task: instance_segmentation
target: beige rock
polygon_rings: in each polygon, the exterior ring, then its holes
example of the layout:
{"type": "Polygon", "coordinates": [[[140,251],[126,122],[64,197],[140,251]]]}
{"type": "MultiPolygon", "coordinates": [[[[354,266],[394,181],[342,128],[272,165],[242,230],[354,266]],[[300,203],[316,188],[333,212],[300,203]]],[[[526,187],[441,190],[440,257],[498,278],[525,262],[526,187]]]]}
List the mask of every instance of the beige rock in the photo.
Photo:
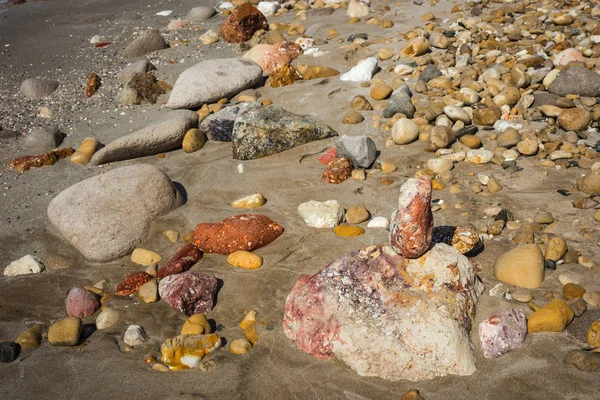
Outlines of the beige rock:
{"type": "Polygon", "coordinates": [[[161,233],[172,243],[176,243],[178,241],[179,237],[179,233],[177,230],[169,229],[171,230],[166,230],[161,233]]]}
{"type": "Polygon", "coordinates": [[[48,341],[53,346],[74,346],[78,344],[81,336],[83,325],[82,321],[76,317],[68,317],[50,325],[48,332],[48,341]]]}
{"type": "Polygon", "coordinates": [[[513,285],[531,289],[538,288],[542,283],[544,279],[544,261],[542,253],[539,247],[535,244],[523,244],[505,253],[497,259],[494,268],[495,277],[501,281],[513,285]]]}
{"type": "Polygon", "coordinates": [[[40,325],[35,325],[28,328],[19,335],[14,341],[23,348],[35,348],[39,346],[41,342],[42,336],[42,331],[43,327],[40,325]]]}
{"type": "Polygon", "coordinates": [[[579,131],[587,129],[587,128],[592,120],[592,114],[589,112],[581,108],[574,108],[570,109],[567,109],[560,113],[557,120],[558,123],[561,128],[567,131],[579,131]]]}
{"type": "Polygon", "coordinates": [[[160,262],[162,258],[159,254],[153,251],[147,249],[139,248],[135,248],[131,255],[131,261],[137,264],[148,266],[160,262]]]}
{"type": "Polygon", "coordinates": [[[193,335],[208,334],[212,333],[212,329],[205,315],[201,314],[195,314],[188,318],[184,324],[181,330],[182,335],[186,334],[193,335]]]}
{"type": "Polygon", "coordinates": [[[82,143],[77,150],[77,151],[70,156],[70,161],[74,163],[84,165],[88,163],[97,150],[99,150],[103,145],[96,139],[92,137],[89,137],[84,139],[82,143]]]}
{"type": "Polygon", "coordinates": [[[246,196],[238,199],[231,203],[231,206],[235,208],[248,209],[252,209],[257,208],[262,206],[266,203],[266,199],[262,195],[257,193],[252,195],[246,196]]]}
{"type": "Polygon", "coordinates": [[[390,86],[386,85],[377,85],[371,90],[370,95],[372,99],[377,100],[377,101],[386,99],[390,96],[393,91],[393,90],[390,86]]]}
{"type": "Polygon", "coordinates": [[[185,153],[192,153],[197,151],[201,149],[206,143],[207,139],[205,134],[197,128],[194,128],[187,131],[184,137],[182,144],[182,148],[185,153]]]}
{"type": "Polygon", "coordinates": [[[539,150],[539,145],[537,141],[537,140],[530,139],[526,139],[519,142],[516,147],[519,153],[528,156],[536,155],[539,150]]]}
{"type": "Polygon", "coordinates": [[[107,308],[102,310],[96,319],[96,327],[98,330],[102,330],[110,328],[116,325],[120,320],[124,312],[115,308],[107,308]]]}
{"type": "Polygon", "coordinates": [[[158,284],[156,280],[152,279],[139,287],[137,292],[137,296],[141,302],[146,303],[155,303],[159,300],[158,291],[158,284]]]}
{"type": "Polygon", "coordinates": [[[503,188],[502,186],[495,178],[491,177],[488,182],[487,186],[490,193],[494,193],[499,192],[503,188]]]}
{"type": "Polygon", "coordinates": [[[227,258],[227,262],[231,265],[242,268],[247,269],[256,269],[261,267],[263,263],[262,257],[256,254],[246,251],[237,251],[230,254],[227,258]]]}
{"type": "Polygon", "coordinates": [[[407,118],[399,118],[394,124],[391,131],[392,140],[399,145],[403,145],[411,143],[417,140],[419,136],[419,129],[417,125],[414,121],[407,118]]]}
{"type": "Polygon", "coordinates": [[[555,236],[548,242],[545,254],[545,260],[551,260],[555,262],[559,261],[564,255],[567,251],[567,244],[565,240],[561,237],[555,236]]]}
{"type": "Polygon", "coordinates": [[[354,110],[352,110],[347,113],[343,116],[342,123],[345,124],[356,124],[360,123],[364,121],[364,117],[358,112],[354,110]]]}
{"type": "Polygon", "coordinates": [[[359,224],[366,221],[370,218],[370,214],[367,208],[364,205],[360,204],[358,205],[354,205],[348,208],[346,212],[346,221],[351,224],[359,224]]]}
{"type": "Polygon", "coordinates": [[[448,147],[455,139],[455,133],[449,128],[445,126],[434,126],[429,133],[430,149],[435,150],[448,147]]]}

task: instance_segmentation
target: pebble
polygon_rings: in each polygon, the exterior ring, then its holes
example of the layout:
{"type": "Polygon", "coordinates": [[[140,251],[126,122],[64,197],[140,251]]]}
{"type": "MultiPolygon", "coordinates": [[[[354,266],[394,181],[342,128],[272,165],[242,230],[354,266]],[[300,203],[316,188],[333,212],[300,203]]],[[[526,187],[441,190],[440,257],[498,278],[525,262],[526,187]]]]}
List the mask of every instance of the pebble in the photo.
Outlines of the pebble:
{"type": "Polygon", "coordinates": [[[532,156],[538,153],[539,149],[538,141],[529,139],[526,139],[521,141],[516,145],[517,151],[521,154],[528,156],[532,156]]]}
{"type": "Polygon", "coordinates": [[[197,151],[204,147],[207,140],[206,136],[203,132],[196,128],[194,128],[187,131],[183,139],[182,148],[185,153],[192,153],[197,151]]]}
{"type": "Polygon", "coordinates": [[[212,329],[209,322],[204,314],[194,314],[187,319],[183,326],[181,330],[181,335],[193,335],[208,334],[212,333],[212,329]]]}
{"type": "Polygon", "coordinates": [[[74,317],[68,317],[50,325],[48,332],[48,342],[53,346],[76,346],[79,342],[83,327],[81,319],[74,317]]]}
{"type": "Polygon", "coordinates": [[[364,121],[364,117],[358,112],[354,110],[352,110],[347,113],[346,113],[342,119],[342,123],[345,124],[356,124],[360,123],[364,121]]]}
{"type": "Polygon", "coordinates": [[[124,312],[115,308],[107,308],[102,310],[96,319],[96,328],[99,330],[103,330],[108,329],[116,325],[120,320],[124,312]]]}
{"type": "Polygon", "coordinates": [[[527,290],[522,289],[518,289],[511,292],[512,298],[514,300],[521,303],[527,303],[533,300],[533,296],[531,292],[527,290]]]}
{"type": "Polygon", "coordinates": [[[392,127],[391,133],[392,139],[395,143],[399,145],[403,145],[411,143],[417,140],[419,136],[419,129],[417,125],[413,120],[406,118],[401,118],[396,121],[392,127]]]}
{"type": "Polygon", "coordinates": [[[339,224],[342,220],[344,215],[344,211],[340,204],[335,200],[330,200],[322,202],[311,200],[311,201],[303,203],[298,206],[298,211],[300,215],[304,220],[307,225],[316,228],[333,228],[339,224]]]}
{"type": "Polygon", "coordinates": [[[587,292],[583,295],[583,299],[590,307],[595,308],[599,306],[600,304],[600,293],[596,292],[587,292]]]}
{"type": "Polygon", "coordinates": [[[143,303],[155,303],[159,300],[158,291],[158,285],[157,280],[153,279],[141,285],[140,285],[137,291],[137,296],[139,300],[143,303]]]}
{"type": "Polygon", "coordinates": [[[381,162],[381,169],[382,173],[391,173],[395,171],[396,171],[397,167],[395,164],[392,164],[387,162],[383,162],[382,164],[381,162]]]}
{"type": "Polygon", "coordinates": [[[247,339],[243,338],[238,338],[240,339],[235,339],[230,343],[229,348],[230,352],[237,355],[249,353],[248,352],[252,349],[253,345],[247,339]]]}
{"type": "Polygon", "coordinates": [[[465,160],[468,162],[475,164],[485,164],[489,163],[492,159],[494,155],[492,151],[484,149],[473,149],[468,151],[465,160]]]}
{"type": "Polygon", "coordinates": [[[9,363],[15,361],[20,353],[22,347],[18,343],[12,342],[0,342],[0,363],[9,363]]]}
{"type": "Polygon", "coordinates": [[[124,335],[123,339],[124,343],[128,345],[133,347],[141,344],[146,341],[147,337],[146,333],[142,327],[138,325],[130,325],[127,329],[124,335]]]}
{"type": "Polygon", "coordinates": [[[231,265],[245,269],[256,269],[261,267],[263,263],[262,257],[256,254],[246,251],[237,251],[230,254],[227,258],[227,262],[231,265]]]}
{"type": "Polygon", "coordinates": [[[179,239],[179,233],[178,231],[173,229],[169,229],[162,232],[163,235],[172,243],[176,243],[179,239]]]}
{"type": "Polygon", "coordinates": [[[42,325],[35,325],[28,328],[24,331],[15,339],[15,343],[19,344],[23,348],[35,348],[39,347],[41,342],[42,336],[42,332],[43,328],[42,325]]]}
{"type": "Polygon", "coordinates": [[[341,75],[339,79],[342,81],[361,82],[365,81],[369,81],[372,77],[378,65],[378,60],[374,57],[369,57],[359,63],[349,71],[341,75]]]}
{"type": "Polygon", "coordinates": [[[544,261],[542,253],[539,247],[534,244],[523,244],[505,253],[498,258],[494,265],[494,272],[496,279],[512,285],[530,289],[538,288],[543,282],[544,278],[544,261]]]}
{"type": "Polygon", "coordinates": [[[137,264],[147,266],[155,264],[161,261],[162,257],[157,253],[153,251],[147,249],[139,248],[135,248],[131,254],[130,260],[137,264]]]}
{"type": "Polygon", "coordinates": [[[563,286],[562,291],[563,298],[566,300],[570,300],[576,298],[582,298],[586,291],[585,288],[582,287],[574,283],[568,283],[563,286]]]}
{"type": "Polygon", "coordinates": [[[562,299],[553,299],[550,303],[531,314],[528,321],[528,332],[562,332],[566,327],[574,318],[574,314],[570,307],[562,299]]]}
{"type": "Polygon", "coordinates": [[[358,226],[343,225],[339,225],[334,228],[334,231],[338,236],[343,237],[350,237],[359,236],[365,233],[364,229],[358,226]]]}
{"type": "Polygon", "coordinates": [[[31,255],[26,255],[21,258],[10,263],[4,270],[4,276],[14,276],[32,274],[37,274],[42,272],[45,268],[45,267],[41,260],[31,255]]]}
{"type": "Polygon", "coordinates": [[[393,91],[393,90],[390,86],[386,85],[378,85],[374,86],[370,93],[371,98],[372,98],[377,101],[382,100],[389,98],[393,91]]]}
{"type": "Polygon", "coordinates": [[[69,292],[67,297],[66,306],[67,314],[73,317],[84,318],[93,315],[98,308],[100,308],[100,296],[82,287],[73,287],[69,292]]]}
{"type": "Polygon", "coordinates": [[[389,221],[384,217],[379,216],[372,218],[367,225],[368,228],[387,228],[389,225],[389,221]]]}
{"type": "Polygon", "coordinates": [[[366,221],[370,219],[370,214],[366,207],[361,204],[357,204],[359,205],[354,205],[348,208],[345,215],[346,217],[346,221],[351,224],[359,224],[366,221]]]}
{"type": "Polygon", "coordinates": [[[567,244],[565,240],[560,237],[556,236],[549,240],[546,250],[545,257],[546,260],[551,260],[557,263],[563,257],[567,250],[567,244]]]}
{"type": "Polygon", "coordinates": [[[266,203],[266,199],[262,195],[257,193],[258,194],[254,194],[240,198],[232,202],[231,205],[233,208],[246,209],[252,209],[257,208],[262,206],[266,203]]]}

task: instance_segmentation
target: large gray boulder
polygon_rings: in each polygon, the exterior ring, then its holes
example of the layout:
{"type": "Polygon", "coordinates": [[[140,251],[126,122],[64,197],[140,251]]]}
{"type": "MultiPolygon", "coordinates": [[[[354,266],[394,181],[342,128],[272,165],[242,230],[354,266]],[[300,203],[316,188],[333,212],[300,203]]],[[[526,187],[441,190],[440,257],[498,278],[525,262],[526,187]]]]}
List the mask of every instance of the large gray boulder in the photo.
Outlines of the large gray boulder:
{"type": "Polygon", "coordinates": [[[133,59],[141,57],[149,53],[168,48],[168,45],[158,30],[152,29],[145,32],[139,36],[124,49],[122,53],[122,56],[127,59],[133,59]]]}
{"type": "Polygon", "coordinates": [[[52,95],[59,85],[58,81],[44,79],[34,78],[29,78],[22,82],[20,89],[21,94],[27,98],[32,99],[39,99],[52,95]]]}
{"type": "Polygon", "coordinates": [[[158,120],[142,129],[128,135],[119,138],[113,141],[97,152],[90,161],[89,165],[98,165],[111,162],[124,160],[156,154],[175,149],[181,146],[185,133],[192,128],[197,128],[198,124],[198,115],[192,111],[182,110],[179,110],[170,112],[158,120]]]}
{"type": "Polygon", "coordinates": [[[322,122],[310,116],[293,114],[279,107],[271,106],[267,107],[250,107],[239,113],[235,122],[232,136],[233,148],[233,159],[247,160],[260,158],[276,154],[300,145],[315,141],[337,136],[337,132],[322,122]]]}
{"type": "Polygon", "coordinates": [[[97,262],[106,262],[117,259],[128,254],[146,238],[152,221],[176,208],[182,204],[182,197],[167,175],[155,166],[141,164],[123,167],[101,174],[78,183],[58,194],[49,204],[47,213],[50,220],[61,236],[79,251],[87,259],[97,262]]]}
{"type": "Polygon", "coordinates": [[[230,98],[240,92],[255,85],[262,79],[262,68],[250,59],[230,59],[216,59],[203,61],[184,71],[177,80],[168,100],[167,107],[174,109],[199,107],[205,104],[213,103],[224,97],[230,98]]]}
{"type": "Polygon", "coordinates": [[[562,96],[569,94],[576,94],[581,96],[596,97],[600,96],[600,74],[581,66],[576,66],[562,71],[548,87],[549,92],[562,96]]]}

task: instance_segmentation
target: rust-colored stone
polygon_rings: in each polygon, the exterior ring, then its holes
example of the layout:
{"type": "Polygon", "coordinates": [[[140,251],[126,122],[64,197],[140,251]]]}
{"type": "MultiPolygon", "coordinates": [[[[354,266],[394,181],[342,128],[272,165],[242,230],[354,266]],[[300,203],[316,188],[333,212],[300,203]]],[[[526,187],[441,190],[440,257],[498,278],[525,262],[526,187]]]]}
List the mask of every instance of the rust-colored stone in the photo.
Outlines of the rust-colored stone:
{"type": "Polygon", "coordinates": [[[201,250],[208,253],[229,254],[239,250],[252,251],[270,243],[280,236],[283,232],[283,227],[264,215],[260,215],[240,214],[226,219],[219,223],[202,223],[197,225],[195,229],[193,242],[196,247],[201,250]]]}
{"type": "Polygon", "coordinates": [[[244,42],[252,38],[253,34],[260,29],[267,29],[268,26],[266,18],[258,9],[247,3],[242,3],[236,11],[227,18],[221,27],[221,35],[226,42],[237,43],[244,42]]]}
{"type": "Polygon", "coordinates": [[[140,286],[154,278],[153,276],[145,272],[141,271],[136,273],[128,274],[122,283],[117,286],[115,293],[121,296],[128,296],[135,293],[140,286]]]}
{"type": "Polygon", "coordinates": [[[15,169],[21,173],[22,173],[32,168],[36,168],[46,166],[50,166],[62,159],[70,156],[76,151],[71,147],[66,147],[68,148],[55,149],[45,153],[32,156],[23,156],[10,161],[5,165],[9,169],[15,169]]]}
{"type": "Polygon", "coordinates": [[[349,158],[343,157],[345,158],[335,158],[328,164],[327,168],[324,172],[322,178],[323,181],[328,183],[337,184],[341,183],[351,177],[353,168],[353,163],[349,158]]]}
{"type": "Polygon", "coordinates": [[[276,88],[285,86],[290,85],[297,81],[301,80],[300,75],[292,65],[287,65],[280,68],[269,78],[266,85],[271,87],[276,88]]]}
{"type": "Polygon", "coordinates": [[[392,217],[390,233],[390,239],[391,245],[395,252],[402,255],[407,258],[419,258],[428,251],[432,243],[433,231],[433,216],[430,205],[431,201],[431,190],[432,192],[431,179],[427,176],[419,176],[421,177],[408,179],[401,187],[398,205],[398,210],[393,213],[392,217]]]}
{"type": "Polygon", "coordinates": [[[161,279],[169,275],[182,273],[188,270],[202,258],[203,253],[192,244],[188,244],[182,248],[162,267],[157,271],[157,278],[161,279]]]}
{"type": "Polygon", "coordinates": [[[93,96],[99,87],[101,83],[101,80],[99,76],[94,72],[92,72],[89,77],[88,81],[85,87],[85,94],[88,98],[93,96]]]}
{"type": "MultiPolygon", "coordinates": [[[[262,67],[264,72],[269,75],[274,73],[280,68],[290,64],[295,59],[303,53],[302,48],[298,44],[291,42],[284,42],[273,45],[272,49],[266,52],[262,67]]],[[[301,79],[298,73],[293,69],[298,76],[297,80],[301,79]]]]}

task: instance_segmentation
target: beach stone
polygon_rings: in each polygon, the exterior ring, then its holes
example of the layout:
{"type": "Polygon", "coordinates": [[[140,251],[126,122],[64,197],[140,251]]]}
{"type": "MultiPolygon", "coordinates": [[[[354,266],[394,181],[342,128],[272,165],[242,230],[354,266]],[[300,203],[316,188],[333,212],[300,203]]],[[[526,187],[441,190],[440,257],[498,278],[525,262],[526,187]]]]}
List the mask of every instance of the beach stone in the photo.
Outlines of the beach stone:
{"type": "Polygon", "coordinates": [[[364,229],[358,226],[343,225],[339,225],[334,228],[334,231],[338,236],[343,237],[352,237],[359,236],[365,233],[364,229]]]}
{"type": "Polygon", "coordinates": [[[209,140],[231,142],[235,121],[240,112],[250,106],[248,103],[241,103],[233,106],[226,107],[215,113],[208,116],[201,122],[199,127],[200,131],[204,133],[209,140]]]}
{"type": "Polygon", "coordinates": [[[193,243],[198,249],[208,253],[229,254],[239,250],[252,251],[267,245],[279,237],[283,232],[283,227],[264,215],[254,214],[242,214],[227,218],[218,223],[201,223],[196,226],[195,230],[193,243]]]}
{"type": "Polygon", "coordinates": [[[255,32],[261,29],[267,30],[268,26],[266,18],[258,9],[247,3],[242,3],[225,21],[221,26],[221,35],[226,42],[239,43],[247,41],[251,39],[255,32]]]}
{"type": "Polygon", "coordinates": [[[311,276],[303,276],[296,283],[286,301],[283,326],[285,334],[303,351],[320,359],[339,358],[362,376],[377,376],[385,379],[418,381],[448,374],[469,375],[475,371],[475,361],[468,335],[475,309],[476,299],[483,289],[470,262],[453,247],[438,243],[422,259],[406,260],[387,246],[371,246],[334,261],[322,270],[311,276]],[[429,276],[428,284],[421,279],[429,276]]]}
{"type": "Polygon", "coordinates": [[[141,326],[137,325],[130,325],[127,329],[124,335],[123,339],[124,343],[128,345],[133,347],[141,344],[146,341],[147,337],[145,330],[141,326]]]}
{"type": "Polygon", "coordinates": [[[217,32],[213,29],[209,29],[203,34],[199,37],[200,40],[204,45],[209,46],[219,41],[219,36],[217,32]]]}
{"type": "Polygon", "coordinates": [[[370,93],[371,98],[378,101],[381,100],[387,99],[392,94],[393,90],[390,86],[386,85],[380,85],[382,84],[374,86],[370,93]]]}
{"type": "Polygon", "coordinates": [[[96,319],[96,328],[99,330],[103,330],[111,328],[117,324],[120,320],[124,312],[115,308],[107,308],[102,310],[96,319]]]}
{"type": "Polygon", "coordinates": [[[247,196],[238,199],[231,203],[232,208],[251,209],[257,208],[262,206],[266,203],[266,199],[260,194],[255,194],[247,196]]]}
{"type": "Polygon", "coordinates": [[[48,205],[48,218],[61,235],[84,256],[91,261],[108,262],[128,254],[146,238],[152,221],[178,207],[182,202],[181,196],[172,182],[159,168],[150,165],[140,164],[114,169],[78,183],[58,194],[48,205]]]}
{"type": "Polygon", "coordinates": [[[197,151],[204,147],[207,140],[205,134],[201,132],[198,128],[194,128],[188,130],[185,135],[182,142],[182,148],[185,153],[192,153],[197,151]]]}
{"type": "Polygon", "coordinates": [[[421,177],[408,179],[400,188],[400,194],[398,202],[398,209],[392,214],[390,228],[390,243],[395,252],[407,258],[413,259],[420,257],[428,251],[431,245],[433,237],[433,216],[430,205],[431,201],[431,192],[432,188],[431,179],[427,176],[419,176],[421,177]]]}
{"type": "Polygon", "coordinates": [[[340,76],[340,80],[343,81],[360,82],[367,81],[371,79],[378,66],[378,60],[374,57],[370,57],[366,59],[361,61],[355,66],[347,72],[340,76]]]}
{"type": "Polygon", "coordinates": [[[353,163],[354,167],[361,168],[367,168],[371,166],[375,160],[377,155],[377,149],[374,141],[366,135],[358,136],[354,136],[342,135],[336,142],[337,157],[348,157],[353,163]]]}
{"type": "Polygon", "coordinates": [[[363,96],[359,95],[356,95],[352,100],[350,104],[351,108],[357,110],[365,111],[369,111],[373,109],[367,98],[363,96]]]}
{"type": "Polygon", "coordinates": [[[150,29],[143,33],[134,40],[123,50],[122,55],[125,59],[133,59],[141,57],[149,53],[168,48],[168,45],[157,29],[150,29]]]}
{"type": "Polygon", "coordinates": [[[288,65],[296,58],[303,53],[303,51],[299,44],[288,42],[281,42],[273,45],[263,44],[256,45],[242,56],[243,59],[249,59],[260,65],[264,73],[271,75],[281,68],[288,65]]]}
{"type": "Polygon", "coordinates": [[[600,171],[595,171],[588,173],[582,177],[577,180],[577,189],[582,192],[592,196],[599,195],[600,193],[600,171]]]}
{"type": "Polygon", "coordinates": [[[492,126],[501,118],[502,114],[500,107],[490,107],[479,109],[473,109],[473,122],[475,125],[492,126]]]}
{"type": "Polygon", "coordinates": [[[159,292],[161,299],[167,303],[176,311],[185,313],[186,315],[201,314],[208,312],[212,310],[217,290],[217,280],[213,275],[204,273],[199,271],[189,271],[179,274],[169,275],[159,281],[159,292]]]}
{"type": "Polygon", "coordinates": [[[491,177],[488,182],[488,185],[487,185],[489,193],[495,193],[501,190],[502,190],[503,187],[495,178],[491,177]]]}
{"type": "Polygon", "coordinates": [[[155,69],[155,68],[149,60],[145,59],[141,59],[130,63],[119,72],[118,76],[121,81],[125,83],[129,82],[137,73],[144,73],[149,72],[155,69]]]}
{"type": "Polygon", "coordinates": [[[66,308],[68,316],[77,317],[82,319],[94,314],[97,309],[100,308],[100,296],[82,287],[75,286],[69,291],[66,303],[66,308]]]}
{"type": "Polygon", "coordinates": [[[166,106],[171,109],[188,108],[194,108],[217,102],[220,98],[231,98],[240,92],[257,84],[262,76],[262,68],[255,62],[248,59],[229,58],[207,60],[200,62],[181,73],[174,86],[166,106]]]}
{"type": "Polygon", "coordinates": [[[139,130],[116,139],[95,153],[90,161],[89,165],[99,165],[111,162],[119,161],[156,154],[174,149],[180,147],[186,134],[190,128],[197,127],[198,121],[198,115],[192,111],[182,110],[178,110],[167,113],[159,119],[147,126],[139,130]]]}
{"type": "Polygon", "coordinates": [[[527,318],[521,310],[517,309],[507,309],[492,314],[479,324],[479,336],[483,353],[486,358],[496,358],[510,351],[521,348],[524,344],[527,333],[527,318]]]}
{"type": "Polygon", "coordinates": [[[206,355],[220,348],[222,344],[221,340],[218,335],[214,334],[196,335],[187,335],[181,335],[166,339],[161,346],[161,361],[172,370],[181,370],[200,367],[201,362],[206,355]]]}
{"type": "Polygon", "coordinates": [[[574,67],[568,68],[559,73],[555,80],[548,86],[548,91],[561,96],[565,96],[568,94],[576,94],[581,96],[596,97],[600,96],[600,75],[582,66],[576,66],[574,67]]]}
{"type": "Polygon", "coordinates": [[[83,327],[81,319],[74,317],[68,317],[50,325],[48,332],[48,342],[53,346],[76,346],[79,342],[83,327]]]}
{"type": "Polygon", "coordinates": [[[269,78],[270,82],[265,84],[266,88],[270,83],[270,87],[276,88],[285,86],[293,84],[293,83],[302,79],[300,75],[296,69],[291,65],[285,65],[276,70],[269,78]]]}
{"type": "Polygon", "coordinates": [[[465,122],[463,123],[468,124],[471,122],[469,114],[464,110],[460,107],[454,106],[445,106],[444,108],[444,112],[453,122],[460,121],[465,122]]]}
{"type": "MultiPolygon", "coordinates": [[[[156,278],[161,279],[168,275],[177,274],[187,271],[197,263],[203,257],[203,252],[190,243],[186,245],[178,250],[174,256],[156,272],[156,278]]],[[[193,240],[193,231],[190,236],[187,240],[185,235],[183,241],[190,242],[193,240]]],[[[145,279],[150,280],[151,278],[145,279]]]]}
{"type": "Polygon", "coordinates": [[[347,10],[347,16],[351,18],[361,18],[366,17],[370,14],[370,9],[369,4],[365,3],[361,1],[354,0],[350,0],[347,10]]]}
{"type": "Polygon", "coordinates": [[[54,93],[59,86],[59,82],[52,80],[36,78],[29,78],[22,82],[20,87],[20,91],[22,95],[29,99],[41,99],[45,97],[49,96],[54,93]]]}
{"type": "Polygon", "coordinates": [[[548,212],[544,212],[546,213],[539,214],[535,216],[534,221],[535,223],[542,224],[550,224],[555,221],[554,220],[552,213],[548,212]]]}
{"type": "Polygon", "coordinates": [[[550,303],[531,314],[528,321],[528,332],[562,332],[566,327],[574,318],[574,314],[570,307],[562,299],[553,299],[550,303]]]}
{"type": "Polygon", "coordinates": [[[341,73],[335,69],[329,67],[315,66],[310,66],[306,71],[302,72],[302,76],[303,80],[310,80],[314,79],[332,77],[336,76],[341,73]]]}
{"type": "Polygon", "coordinates": [[[212,333],[211,331],[211,327],[209,322],[204,314],[194,314],[187,319],[183,326],[181,330],[181,335],[191,335],[208,334],[212,333]]]}
{"type": "Polygon", "coordinates": [[[596,348],[600,347],[600,319],[596,319],[590,326],[587,333],[587,342],[589,346],[593,348],[596,348]]]}
{"type": "Polygon", "coordinates": [[[587,303],[581,298],[574,298],[569,300],[568,299],[567,303],[573,312],[576,317],[580,317],[587,309],[587,303]]]}
{"type": "Polygon", "coordinates": [[[301,203],[298,207],[298,212],[308,226],[316,228],[333,228],[341,222],[344,216],[344,210],[336,200],[331,200],[320,202],[313,200],[307,201],[309,202],[301,203]]]}
{"type": "Polygon", "coordinates": [[[450,159],[436,158],[427,160],[427,168],[432,171],[436,174],[439,175],[449,171],[453,168],[453,161],[450,159]]]}
{"type": "Polygon", "coordinates": [[[41,260],[31,255],[26,255],[21,258],[10,263],[4,270],[3,274],[6,276],[14,276],[30,274],[34,274],[41,273],[45,268],[45,267],[41,260]]]}
{"type": "Polygon", "coordinates": [[[23,348],[35,348],[39,347],[41,342],[43,329],[42,325],[33,325],[21,333],[14,341],[23,348]]]}
{"type": "MultiPolygon", "coordinates": [[[[153,275],[143,271],[139,271],[133,273],[127,274],[123,282],[118,285],[114,293],[120,296],[128,296],[134,294],[138,289],[141,285],[153,279],[153,275]]],[[[153,263],[148,265],[154,265],[153,263]]]]}
{"type": "Polygon", "coordinates": [[[256,269],[261,267],[263,263],[262,257],[247,251],[237,251],[230,254],[227,258],[227,262],[231,265],[245,269],[256,269]]]}
{"type": "Polygon", "coordinates": [[[64,134],[59,131],[58,127],[43,127],[34,129],[31,133],[25,136],[22,141],[25,148],[29,151],[36,153],[43,153],[58,148],[61,144],[63,142],[64,134]]]}
{"type": "Polygon", "coordinates": [[[481,147],[481,140],[478,136],[472,135],[467,135],[460,136],[460,142],[471,149],[477,149],[481,147]]]}
{"type": "Polygon", "coordinates": [[[280,3],[277,1],[262,1],[258,3],[257,8],[261,13],[267,17],[274,15],[280,6],[280,3]]]}
{"type": "Polygon", "coordinates": [[[140,285],[137,291],[137,296],[139,300],[143,303],[156,303],[158,300],[158,284],[156,280],[152,279],[147,282],[140,285]]]}
{"type": "Polygon", "coordinates": [[[587,351],[579,350],[571,350],[565,358],[564,362],[577,368],[584,371],[596,371],[600,369],[600,354],[587,351]]]}
{"type": "Polygon", "coordinates": [[[467,152],[465,160],[468,162],[475,164],[485,164],[489,163],[492,159],[494,155],[492,151],[484,149],[472,149],[467,152]]]}
{"type": "Polygon", "coordinates": [[[389,222],[386,217],[378,216],[373,218],[372,218],[367,225],[368,228],[386,228],[389,226],[389,222]]]}
{"type": "Polygon", "coordinates": [[[455,140],[455,134],[452,129],[446,126],[440,125],[432,127],[429,133],[429,140],[430,148],[435,151],[439,149],[446,148],[455,140]]]}
{"type": "Polygon", "coordinates": [[[132,262],[142,265],[147,266],[155,264],[161,261],[162,257],[161,255],[151,250],[140,248],[135,248],[132,253],[130,258],[132,262]]]}
{"type": "Polygon", "coordinates": [[[596,292],[587,292],[583,295],[583,299],[588,305],[589,306],[595,308],[599,306],[600,306],[600,293],[596,292]]]}
{"type": "Polygon", "coordinates": [[[434,64],[428,64],[419,75],[418,80],[426,83],[434,79],[442,76],[442,73],[438,67],[434,64]]]}
{"type": "Polygon", "coordinates": [[[294,114],[278,107],[270,106],[268,107],[257,107],[249,108],[239,113],[235,123],[232,136],[233,140],[233,159],[248,160],[260,158],[276,154],[303,144],[339,135],[333,129],[311,116],[294,114]]]}
{"type": "Polygon", "coordinates": [[[411,99],[412,94],[408,88],[404,90],[401,88],[399,88],[394,91],[389,100],[387,105],[383,111],[383,118],[392,118],[396,114],[403,114],[409,118],[413,118],[415,111],[416,111],[411,99]]]}
{"type": "Polygon", "coordinates": [[[195,7],[190,10],[184,19],[194,22],[202,22],[210,18],[216,14],[216,10],[212,7],[204,6],[198,6],[200,7],[195,7]]]}
{"type": "Polygon", "coordinates": [[[353,110],[351,111],[350,111],[343,117],[342,122],[344,124],[356,124],[360,123],[364,121],[364,117],[361,114],[354,110],[353,110]]]}
{"type": "Polygon", "coordinates": [[[548,242],[545,254],[545,260],[551,260],[557,263],[564,256],[567,251],[567,244],[565,240],[561,237],[555,236],[548,242]]]}
{"type": "Polygon", "coordinates": [[[533,300],[533,296],[530,291],[521,289],[517,289],[517,290],[512,291],[511,296],[512,294],[512,299],[518,302],[523,303],[527,303],[533,300]]]}
{"type": "Polygon", "coordinates": [[[346,210],[346,221],[351,224],[359,224],[366,221],[370,219],[370,214],[367,208],[362,204],[357,204],[359,205],[354,205],[350,207],[346,210]]]}
{"type": "Polygon", "coordinates": [[[526,139],[519,142],[516,147],[517,151],[521,154],[528,156],[532,156],[538,153],[539,149],[539,145],[537,140],[530,139],[526,139]]]}
{"type": "Polygon", "coordinates": [[[563,298],[566,300],[570,300],[576,298],[582,298],[586,292],[585,288],[574,283],[568,283],[563,286],[562,290],[563,298]]]}
{"type": "Polygon", "coordinates": [[[532,289],[538,288],[542,283],[544,279],[544,259],[541,251],[536,244],[523,244],[505,253],[498,258],[494,265],[494,274],[496,279],[509,284],[525,288],[532,289]]]}
{"type": "Polygon", "coordinates": [[[584,109],[580,108],[573,108],[569,109],[566,109],[559,114],[557,121],[560,127],[566,131],[581,131],[586,129],[592,120],[592,114],[584,109]]]}
{"type": "Polygon", "coordinates": [[[399,145],[403,145],[411,143],[417,140],[419,136],[419,129],[417,125],[413,120],[406,118],[401,118],[396,121],[392,127],[391,133],[392,139],[395,143],[399,145]]]}
{"type": "Polygon", "coordinates": [[[13,362],[17,358],[21,351],[21,347],[18,343],[12,342],[0,342],[0,363],[8,363],[13,362]]]}

